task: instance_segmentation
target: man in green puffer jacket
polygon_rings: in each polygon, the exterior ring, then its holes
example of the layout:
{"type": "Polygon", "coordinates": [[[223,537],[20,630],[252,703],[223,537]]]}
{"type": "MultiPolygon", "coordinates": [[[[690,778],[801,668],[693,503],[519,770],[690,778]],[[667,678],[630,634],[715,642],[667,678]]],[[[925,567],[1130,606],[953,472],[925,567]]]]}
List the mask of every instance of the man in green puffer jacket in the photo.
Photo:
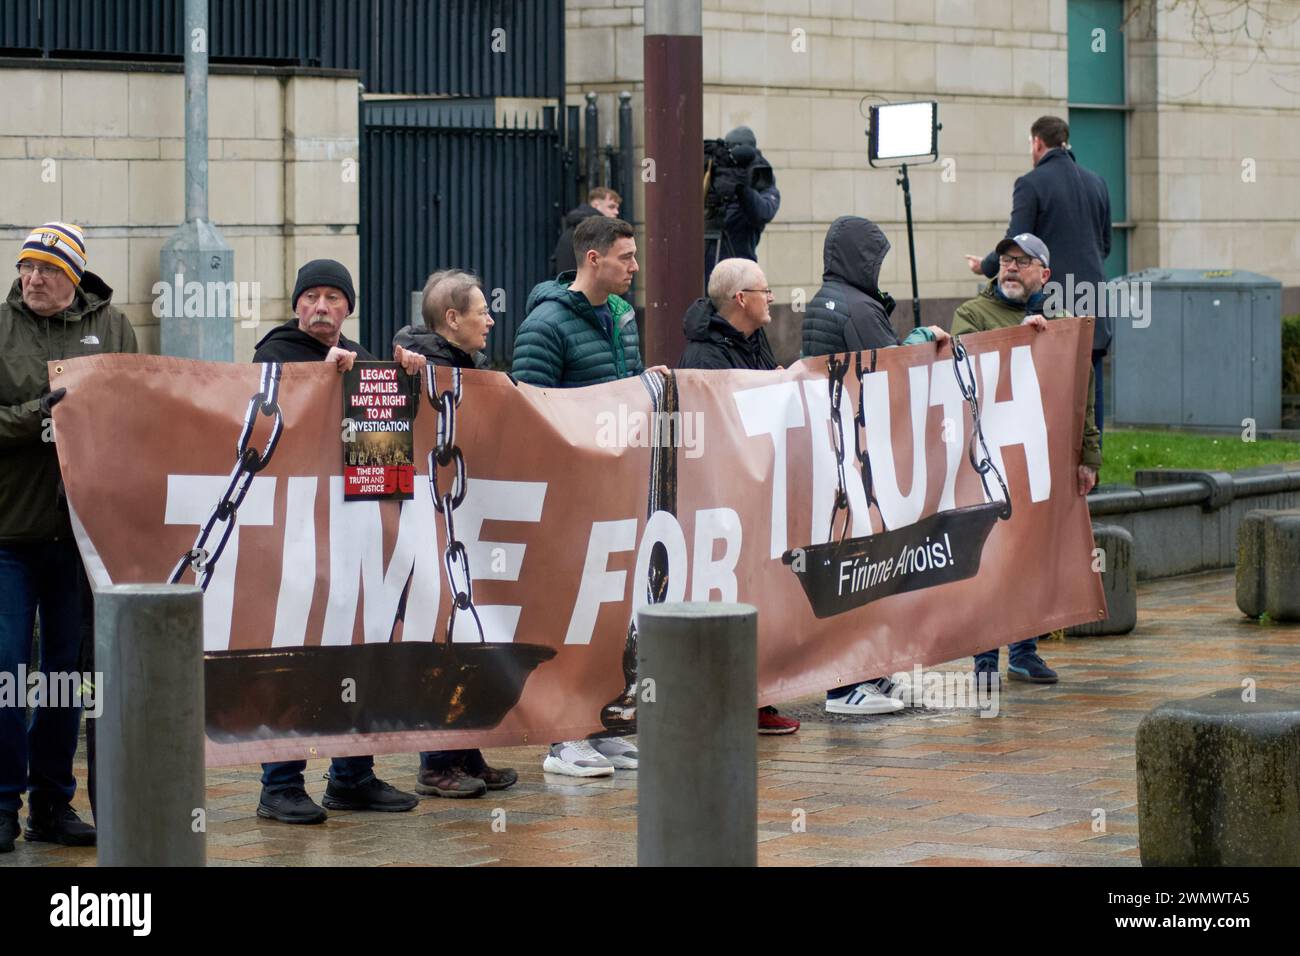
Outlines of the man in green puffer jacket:
{"type": "Polygon", "coordinates": [[[516,380],[540,387],[577,387],[604,383],[642,374],[644,367],[639,351],[638,330],[633,308],[621,295],[626,293],[638,269],[633,227],[621,219],[600,216],[584,220],[574,229],[574,249],[578,272],[540,283],[530,292],[526,305],[526,317],[516,335],[511,372],[516,380]]]}
{"type": "MultiPolygon", "coordinates": [[[[41,621],[39,670],[50,675],[77,672],[86,587],[83,566],[73,537],[50,423],[52,407],[65,393],[65,389],[50,390],[46,363],[60,359],[137,350],[133,328],[111,304],[112,290],[96,275],[86,270],[85,238],[77,225],[52,221],[34,229],[18,253],[18,277],[0,308],[0,673],[14,675],[30,667],[34,622],[39,611],[41,621]]],[[[81,711],[69,701],[51,701],[49,706],[34,707],[29,723],[21,706],[0,706],[0,853],[13,851],[23,795],[28,795],[27,841],[93,846],[96,830],[80,820],[70,804],[77,788],[72,769],[81,711]]]]}
{"type": "MultiPolygon", "coordinates": [[[[620,219],[602,216],[585,219],[575,227],[573,242],[578,271],[535,286],[526,303],[526,317],[516,335],[511,373],[517,381],[540,387],[577,387],[600,384],[639,375],[645,371],[639,351],[637,326],[632,306],[620,296],[627,291],[638,268],[633,226],[620,219]]],[[[638,754],[634,743],[616,736],[552,744],[543,762],[544,772],[577,777],[610,776],[617,769],[637,769],[638,754]]],[[[653,369],[667,374],[665,366],[653,369]]]]}
{"type": "MultiPolygon", "coordinates": [[[[1043,241],[1032,234],[1024,233],[1000,241],[995,250],[999,263],[999,274],[975,297],[956,308],[950,333],[954,336],[1025,324],[1042,331],[1046,328],[1044,287],[1051,275],[1049,250],[1043,241]]],[[[1085,495],[1094,487],[1101,464],[1100,435],[1094,419],[1094,385],[1090,368],[1085,421],[1077,477],[1078,494],[1085,495]]],[[[1011,679],[1039,683],[1057,683],[1058,676],[1037,653],[1038,638],[1029,638],[1010,645],[1008,675],[1011,679]]],[[[975,656],[976,680],[984,673],[990,683],[998,671],[998,648],[975,656]]]]}

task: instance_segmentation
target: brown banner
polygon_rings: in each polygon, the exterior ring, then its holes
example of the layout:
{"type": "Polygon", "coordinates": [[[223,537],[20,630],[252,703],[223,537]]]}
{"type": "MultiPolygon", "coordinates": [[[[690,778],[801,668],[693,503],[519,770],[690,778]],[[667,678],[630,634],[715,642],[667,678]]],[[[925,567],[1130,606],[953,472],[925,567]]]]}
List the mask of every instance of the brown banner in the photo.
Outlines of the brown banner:
{"type": "Polygon", "coordinates": [[[739,600],[759,608],[759,704],[776,703],[848,682],[949,660],[1105,614],[1087,508],[1076,482],[1090,355],[1090,321],[1061,319],[1041,333],[1023,327],[967,337],[956,361],[951,347],[922,346],[805,361],[779,373],[683,371],[570,391],[517,386],[501,373],[465,371],[457,400],[453,370],[438,369],[414,423],[417,470],[414,501],[344,501],[341,376],[322,363],[242,365],[116,354],[50,364],[52,384],[69,392],[54,410],[58,449],[79,543],[95,584],[177,581],[203,583],[209,763],[550,741],[633,727],[634,609],[658,600],[739,600]]]}

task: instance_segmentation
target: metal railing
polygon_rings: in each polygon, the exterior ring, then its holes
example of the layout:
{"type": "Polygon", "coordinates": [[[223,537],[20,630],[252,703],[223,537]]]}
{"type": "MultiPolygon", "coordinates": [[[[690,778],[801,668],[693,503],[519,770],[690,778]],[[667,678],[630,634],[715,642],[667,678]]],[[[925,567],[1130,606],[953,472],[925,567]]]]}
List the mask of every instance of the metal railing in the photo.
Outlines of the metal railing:
{"type": "MultiPolygon", "coordinates": [[[[564,84],[564,0],[210,0],[210,57],[217,62],[264,63],[360,71],[368,92],[560,98],[564,84]]],[[[158,61],[181,60],[184,48],[183,0],[8,0],[0,6],[0,52],[35,56],[158,61]]]]}

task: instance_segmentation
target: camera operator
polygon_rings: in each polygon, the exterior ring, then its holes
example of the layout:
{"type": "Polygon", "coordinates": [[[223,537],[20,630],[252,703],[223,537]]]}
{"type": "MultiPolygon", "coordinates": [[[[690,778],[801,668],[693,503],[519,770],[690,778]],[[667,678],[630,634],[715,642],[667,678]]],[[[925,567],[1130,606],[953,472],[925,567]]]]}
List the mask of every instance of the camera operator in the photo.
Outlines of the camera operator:
{"type": "Polygon", "coordinates": [[[756,248],[764,228],[778,213],[780,198],[772,168],[757,148],[755,135],[748,126],[740,126],[728,133],[723,141],[707,141],[705,150],[711,173],[710,185],[706,197],[706,227],[705,278],[706,285],[715,264],[722,259],[741,258],[757,261],[756,248]]]}

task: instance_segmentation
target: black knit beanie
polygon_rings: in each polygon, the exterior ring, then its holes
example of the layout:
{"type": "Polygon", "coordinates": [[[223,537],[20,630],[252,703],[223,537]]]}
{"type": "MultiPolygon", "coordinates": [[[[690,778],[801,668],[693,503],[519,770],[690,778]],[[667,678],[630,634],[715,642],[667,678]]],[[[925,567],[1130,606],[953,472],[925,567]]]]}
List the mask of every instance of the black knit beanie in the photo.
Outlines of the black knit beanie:
{"type": "Polygon", "coordinates": [[[316,259],[306,263],[299,270],[293,293],[291,307],[295,312],[298,299],[306,290],[319,286],[327,286],[339,289],[347,298],[349,307],[348,314],[351,315],[355,307],[355,292],[349,271],[341,262],[329,259],[316,259]]]}

